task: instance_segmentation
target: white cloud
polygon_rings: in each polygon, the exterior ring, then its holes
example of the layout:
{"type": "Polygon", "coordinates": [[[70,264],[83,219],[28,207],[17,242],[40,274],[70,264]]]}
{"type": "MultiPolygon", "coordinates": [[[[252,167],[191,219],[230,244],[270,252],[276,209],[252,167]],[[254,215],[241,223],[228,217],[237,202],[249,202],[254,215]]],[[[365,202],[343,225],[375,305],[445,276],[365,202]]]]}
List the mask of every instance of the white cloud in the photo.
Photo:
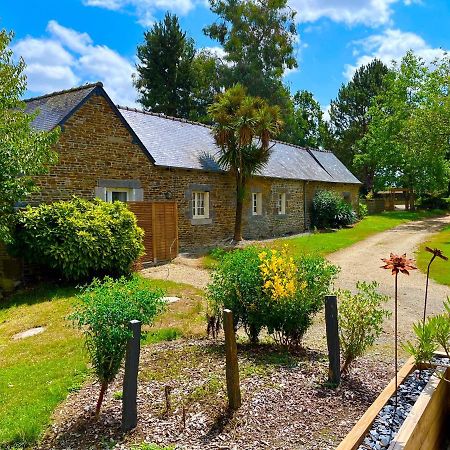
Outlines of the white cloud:
{"type": "Polygon", "coordinates": [[[224,49],[220,46],[213,46],[209,47],[204,47],[200,49],[200,51],[204,51],[210,53],[214,55],[218,58],[224,60],[225,56],[226,58],[226,53],[224,49]]]}
{"type": "MultiPolygon", "coordinates": [[[[391,23],[392,10],[391,5],[398,3],[402,0],[301,0],[292,0],[289,6],[298,11],[297,17],[300,22],[314,22],[323,18],[327,18],[335,22],[340,22],[351,26],[358,24],[362,24],[373,27],[391,23]]],[[[403,0],[404,5],[410,5],[418,0],[403,0]]]]}
{"type": "Polygon", "coordinates": [[[156,11],[160,10],[165,11],[167,10],[181,15],[185,15],[191,11],[197,4],[204,4],[204,0],[83,0],[83,5],[90,6],[101,7],[106,9],[120,11],[130,11],[138,17],[138,22],[144,26],[151,26],[155,20],[154,15],[156,11]]]}
{"type": "Polygon", "coordinates": [[[330,114],[331,104],[329,104],[325,106],[322,106],[323,118],[324,121],[329,122],[330,118],[330,114]]]}
{"type": "Polygon", "coordinates": [[[426,62],[430,62],[437,57],[442,56],[444,52],[442,49],[430,47],[421,36],[411,32],[406,32],[396,29],[386,29],[383,33],[370,36],[365,39],[353,42],[354,48],[353,53],[357,58],[355,64],[349,64],[345,66],[344,76],[350,80],[357,68],[372,61],[375,57],[387,64],[389,64],[393,61],[398,61],[405,55],[408,50],[413,50],[417,56],[422,57],[426,62]]]}
{"type": "Polygon", "coordinates": [[[50,32],[53,37],[59,41],[69,49],[79,53],[83,52],[92,44],[92,40],[90,36],[86,33],[81,33],[69,28],[64,27],[59,24],[54,20],[50,20],[47,26],[47,31],[50,32]]]}
{"type": "Polygon", "coordinates": [[[135,71],[133,63],[107,46],[101,45],[95,45],[89,35],[63,26],[52,19],[48,24],[47,30],[51,37],[40,38],[26,37],[18,41],[13,47],[16,56],[22,56],[27,64],[25,72],[27,76],[28,88],[32,93],[41,94],[73,87],[87,81],[102,81],[108,93],[114,102],[132,106],[136,105],[136,98],[137,94],[132,84],[132,75],[135,71]]]}

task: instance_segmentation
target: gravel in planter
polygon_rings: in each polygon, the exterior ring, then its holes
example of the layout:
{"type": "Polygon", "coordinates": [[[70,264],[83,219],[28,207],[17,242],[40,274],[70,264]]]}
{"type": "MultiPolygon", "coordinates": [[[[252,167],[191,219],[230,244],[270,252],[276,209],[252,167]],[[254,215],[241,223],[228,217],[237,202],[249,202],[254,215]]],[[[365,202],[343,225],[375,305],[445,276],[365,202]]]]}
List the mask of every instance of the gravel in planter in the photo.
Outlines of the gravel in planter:
{"type": "Polygon", "coordinates": [[[414,404],[425,387],[434,371],[434,369],[425,369],[420,372],[416,370],[408,376],[398,389],[398,406],[395,413],[395,396],[391,397],[386,405],[381,410],[377,416],[363,442],[360,446],[359,450],[371,449],[380,450],[388,448],[403,423],[411,410],[414,404]]]}

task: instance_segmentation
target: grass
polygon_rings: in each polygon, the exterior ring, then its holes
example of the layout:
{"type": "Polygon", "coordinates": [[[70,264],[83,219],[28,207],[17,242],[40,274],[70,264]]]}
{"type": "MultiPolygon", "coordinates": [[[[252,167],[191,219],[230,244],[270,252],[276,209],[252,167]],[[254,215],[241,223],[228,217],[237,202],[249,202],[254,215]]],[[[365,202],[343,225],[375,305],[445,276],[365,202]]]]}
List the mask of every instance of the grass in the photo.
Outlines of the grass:
{"type": "Polygon", "coordinates": [[[37,289],[20,293],[14,296],[0,308],[0,447],[5,444],[28,445],[35,442],[48,422],[54,407],[67,396],[68,392],[80,387],[87,373],[86,360],[81,343],[80,335],[63,319],[68,314],[74,301],[75,288],[57,288],[49,286],[42,286],[37,289]],[[38,326],[47,327],[43,333],[21,340],[11,340],[14,334],[38,326]]]}
{"type": "Polygon", "coordinates": [[[347,228],[332,232],[321,232],[290,239],[284,239],[276,241],[276,245],[287,244],[291,252],[298,254],[313,253],[325,256],[336,251],[350,246],[373,235],[393,228],[403,223],[435,216],[444,213],[441,211],[396,211],[392,212],[385,212],[380,214],[368,216],[356,224],[351,228],[347,228]]]}
{"type": "MultiPolygon", "coordinates": [[[[352,245],[377,233],[385,231],[407,222],[432,217],[439,215],[445,214],[445,212],[440,210],[434,210],[430,211],[400,211],[386,212],[379,214],[368,216],[350,228],[341,229],[337,231],[322,232],[307,234],[292,238],[282,238],[275,241],[270,245],[276,246],[287,245],[290,252],[294,254],[319,254],[324,256],[328,254],[352,245]]],[[[211,269],[217,265],[223,251],[215,249],[203,258],[203,267],[211,269]]]]}
{"type": "MultiPolygon", "coordinates": [[[[436,248],[440,249],[446,257],[450,257],[450,226],[446,226],[441,232],[434,234],[431,239],[421,245],[417,254],[417,261],[418,267],[422,272],[426,273],[428,264],[432,256],[430,253],[425,250],[425,247],[436,248]]],[[[436,258],[431,267],[430,272],[430,277],[437,282],[446,285],[450,286],[450,261],[445,261],[439,258],[436,258]]]]}
{"type": "MultiPolygon", "coordinates": [[[[71,311],[76,301],[77,290],[73,287],[57,287],[49,285],[42,285],[35,288],[18,292],[5,302],[0,303],[0,449],[10,446],[28,446],[34,444],[45,429],[49,422],[54,409],[68,394],[81,388],[88,374],[87,359],[80,333],[72,327],[65,318],[71,311]],[[11,339],[14,334],[38,326],[46,327],[43,333],[20,340],[11,339]]],[[[183,301],[171,304],[166,311],[151,328],[144,344],[176,339],[182,336],[195,336],[204,332],[204,305],[201,292],[191,286],[163,280],[142,280],[150,288],[162,288],[168,295],[183,297],[183,301]]]]}

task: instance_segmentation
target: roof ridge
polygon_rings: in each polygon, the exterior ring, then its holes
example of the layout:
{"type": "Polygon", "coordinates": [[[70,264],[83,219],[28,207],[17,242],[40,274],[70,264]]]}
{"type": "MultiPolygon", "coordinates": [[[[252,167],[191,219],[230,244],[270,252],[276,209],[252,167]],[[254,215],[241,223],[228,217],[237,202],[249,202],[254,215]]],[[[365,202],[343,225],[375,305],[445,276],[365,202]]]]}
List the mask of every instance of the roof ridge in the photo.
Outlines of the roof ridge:
{"type": "Polygon", "coordinates": [[[194,121],[188,119],[180,118],[173,116],[166,115],[163,113],[158,113],[137,108],[119,105],[116,105],[119,110],[121,109],[124,110],[140,113],[147,115],[159,117],[179,122],[202,126],[211,129],[212,125],[205,124],[200,122],[194,121]]]}
{"type": "Polygon", "coordinates": [[[40,99],[56,96],[64,94],[81,90],[96,87],[103,87],[103,83],[99,81],[98,82],[90,83],[75,87],[69,89],[58,91],[57,91],[39,96],[29,98],[24,100],[26,102],[34,101],[40,99]]]}

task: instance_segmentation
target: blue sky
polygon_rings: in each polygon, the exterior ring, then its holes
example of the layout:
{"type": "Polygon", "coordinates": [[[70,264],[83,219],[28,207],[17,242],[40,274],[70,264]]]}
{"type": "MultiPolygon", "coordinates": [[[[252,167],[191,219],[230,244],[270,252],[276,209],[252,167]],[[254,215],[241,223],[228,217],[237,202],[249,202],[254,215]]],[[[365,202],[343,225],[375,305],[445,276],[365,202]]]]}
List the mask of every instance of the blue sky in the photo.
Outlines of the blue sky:
{"type": "MultiPolygon", "coordinates": [[[[182,26],[195,41],[198,48],[211,47],[220,52],[217,43],[203,36],[202,28],[216,19],[208,9],[207,0],[18,0],[0,2],[0,24],[2,28],[15,30],[16,35],[13,45],[15,53],[24,57],[27,64],[29,96],[64,89],[90,81],[102,81],[115,103],[135,105],[136,93],[130,81],[134,70],[136,46],[143,40],[143,31],[168,10],[179,15],[182,26]]],[[[297,53],[299,69],[286,75],[285,79],[293,92],[302,88],[312,91],[325,111],[341,85],[349,79],[356,67],[377,57],[388,63],[393,59],[398,60],[410,47],[427,60],[431,60],[450,47],[450,0],[290,0],[290,7],[297,11],[299,38],[297,53]]]]}

